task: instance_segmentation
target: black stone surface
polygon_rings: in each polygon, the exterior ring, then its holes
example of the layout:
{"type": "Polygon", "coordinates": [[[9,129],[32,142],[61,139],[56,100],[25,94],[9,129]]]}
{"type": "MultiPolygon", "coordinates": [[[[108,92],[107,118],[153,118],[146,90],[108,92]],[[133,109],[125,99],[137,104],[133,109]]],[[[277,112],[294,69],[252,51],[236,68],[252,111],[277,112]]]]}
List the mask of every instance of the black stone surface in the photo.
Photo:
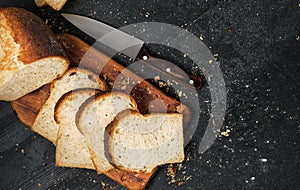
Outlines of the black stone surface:
{"type": "MultiPolygon", "coordinates": [[[[171,177],[167,175],[167,166],[162,167],[146,188],[149,189],[294,189],[300,189],[300,100],[300,1],[271,0],[253,1],[241,0],[237,1],[231,0],[218,1],[214,0],[176,0],[172,1],[156,0],[152,1],[92,0],[85,1],[69,0],[61,12],[78,13],[103,21],[115,27],[119,27],[134,23],[146,21],[162,22],[176,25],[185,28],[197,36],[203,36],[203,42],[216,54],[222,71],[224,75],[228,96],[226,117],[222,130],[231,129],[228,137],[220,136],[209,150],[201,155],[197,152],[200,140],[201,128],[186,149],[187,160],[183,162],[182,167],[174,166],[177,170],[174,184],[171,177]]],[[[19,122],[7,102],[0,102],[0,189],[103,189],[103,182],[112,189],[125,189],[103,175],[97,175],[94,171],[79,169],[59,168],[55,166],[55,147],[19,122]]],[[[37,14],[49,24],[55,32],[67,31],[78,36],[84,35],[62,20],[56,12],[47,7],[39,9],[34,5],[33,0],[22,1],[16,0],[7,1],[1,0],[0,7],[13,6],[23,7],[37,14]]],[[[210,87],[204,87],[201,92],[207,91],[210,87]]]]}

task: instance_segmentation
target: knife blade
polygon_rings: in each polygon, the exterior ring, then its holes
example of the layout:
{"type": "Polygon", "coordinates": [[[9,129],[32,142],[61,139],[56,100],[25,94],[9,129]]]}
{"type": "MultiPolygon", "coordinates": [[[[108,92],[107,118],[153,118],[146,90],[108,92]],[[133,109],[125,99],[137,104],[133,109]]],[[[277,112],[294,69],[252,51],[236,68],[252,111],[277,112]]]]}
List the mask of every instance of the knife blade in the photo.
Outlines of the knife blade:
{"type": "Polygon", "coordinates": [[[141,63],[139,68],[143,70],[144,73],[140,73],[141,71],[134,70],[139,74],[145,75],[148,77],[150,74],[153,78],[159,76],[160,80],[165,81],[172,81],[177,84],[193,89],[200,89],[202,82],[201,76],[190,74],[184,71],[174,64],[166,60],[153,57],[154,56],[149,55],[144,47],[145,43],[144,41],[122,31],[106,24],[102,22],[84,16],[73,14],[64,13],[61,15],[76,27],[97,41],[112,49],[129,57],[133,60],[137,60],[141,63]]]}

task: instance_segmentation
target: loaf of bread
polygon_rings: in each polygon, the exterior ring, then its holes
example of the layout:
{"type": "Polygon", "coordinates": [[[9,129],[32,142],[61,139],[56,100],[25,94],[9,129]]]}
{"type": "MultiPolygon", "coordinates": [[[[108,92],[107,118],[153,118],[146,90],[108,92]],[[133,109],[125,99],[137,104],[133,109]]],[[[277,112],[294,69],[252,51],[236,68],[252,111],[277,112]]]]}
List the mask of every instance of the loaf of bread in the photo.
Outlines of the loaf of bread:
{"type": "Polygon", "coordinates": [[[56,37],[47,25],[38,17],[32,13],[21,8],[0,8],[0,100],[10,101],[15,100],[31,92],[61,76],[67,69],[69,65],[69,62],[60,43],[58,42],[56,37]]]}
{"type": "Polygon", "coordinates": [[[40,111],[37,116],[31,129],[49,140],[56,145],[57,133],[59,128],[54,119],[54,112],[55,106],[58,101],[62,95],[70,91],[80,88],[92,88],[102,90],[106,90],[106,85],[99,77],[99,76],[90,71],[84,69],[78,68],[71,68],[60,78],[55,80],[51,85],[50,90],[50,95],[49,97],[40,111]]]}
{"type": "Polygon", "coordinates": [[[96,97],[86,101],[81,107],[76,116],[77,119],[76,123],[78,128],[85,138],[88,144],[93,162],[96,168],[97,173],[101,174],[114,168],[110,163],[110,162],[107,158],[107,147],[104,146],[104,140],[106,135],[105,130],[108,124],[113,121],[113,120],[118,113],[124,110],[129,109],[136,110],[137,106],[133,98],[128,95],[124,93],[114,92],[110,92],[112,93],[103,94],[96,97]]]}
{"type": "Polygon", "coordinates": [[[184,161],[184,147],[182,114],[174,113],[158,113],[142,115],[136,111],[126,110],[117,115],[116,117],[107,129],[109,136],[105,143],[108,147],[112,163],[117,167],[124,170],[139,172],[150,172],[157,166],[168,163],[178,163],[184,161]]]}

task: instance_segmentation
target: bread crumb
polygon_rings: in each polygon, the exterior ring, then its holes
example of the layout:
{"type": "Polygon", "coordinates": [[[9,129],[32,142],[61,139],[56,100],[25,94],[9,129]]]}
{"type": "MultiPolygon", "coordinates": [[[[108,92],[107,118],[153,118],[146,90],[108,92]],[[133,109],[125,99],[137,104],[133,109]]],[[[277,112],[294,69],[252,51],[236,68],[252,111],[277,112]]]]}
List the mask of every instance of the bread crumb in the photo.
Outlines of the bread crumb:
{"type": "Polygon", "coordinates": [[[192,180],[192,176],[191,175],[189,176],[184,176],[184,178],[183,179],[187,181],[192,180]]]}
{"type": "Polygon", "coordinates": [[[204,40],[204,36],[201,34],[199,38],[202,42],[204,40]]]}
{"type": "Polygon", "coordinates": [[[178,170],[180,170],[184,167],[183,166],[181,162],[178,166],[178,170]]]}
{"type": "Polygon", "coordinates": [[[176,168],[175,167],[174,169],[172,164],[169,164],[167,168],[167,176],[170,176],[171,178],[171,180],[167,183],[171,184],[169,183],[175,183],[176,182],[175,177],[176,172],[176,168]]]}
{"type": "Polygon", "coordinates": [[[164,87],[165,85],[166,87],[166,83],[165,83],[161,81],[158,83],[160,88],[164,87]]]}
{"type": "Polygon", "coordinates": [[[226,30],[230,33],[234,32],[233,31],[233,29],[231,28],[229,28],[226,30]]]}
{"type": "Polygon", "coordinates": [[[179,91],[178,94],[179,97],[182,97],[183,92],[181,91],[179,91]]]}
{"type": "Polygon", "coordinates": [[[42,187],[42,185],[39,181],[37,185],[39,186],[37,187],[42,187]]]}
{"type": "Polygon", "coordinates": [[[172,167],[172,164],[169,168],[168,166],[168,171],[170,174],[171,175],[175,175],[176,173],[176,168],[172,167]]]}
{"type": "Polygon", "coordinates": [[[158,75],[154,77],[154,81],[156,82],[160,80],[160,76],[158,75]]]}
{"type": "Polygon", "coordinates": [[[225,129],[227,130],[223,131],[220,133],[222,136],[229,137],[230,135],[231,130],[229,129],[225,129]]]}
{"type": "Polygon", "coordinates": [[[266,161],[267,163],[267,159],[266,158],[263,158],[259,159],[260,161],[265,163],[266,161]]]}
{"type": "Polygon", "coordinates": [[[184,182],[180,181],[179,183],[178,181],[178,186],[180,186],[184,184],[184,182]]]}

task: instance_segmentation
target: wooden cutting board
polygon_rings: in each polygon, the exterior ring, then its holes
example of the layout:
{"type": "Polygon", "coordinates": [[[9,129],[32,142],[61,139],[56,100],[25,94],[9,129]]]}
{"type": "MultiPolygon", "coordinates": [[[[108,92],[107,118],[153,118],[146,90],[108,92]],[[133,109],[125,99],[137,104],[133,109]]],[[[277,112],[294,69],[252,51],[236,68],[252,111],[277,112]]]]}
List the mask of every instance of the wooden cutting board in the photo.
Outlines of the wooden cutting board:
{"type": "MultiPolygon", "coordinates": [[[[183,112],[184,124],[186,125],[190,118],[190,111],[187,106],[183,105],[176,100],[168,96],[147,82],[142,80],[140,77],[127,70],[124,70],[124,67],[112,60],[102,53],[92,48],[87,44],[73,35],[67,34],[61,34],[57,36],[61,42],[67,55],[72,63],[72,66],[79,66],[90,70],[100,75],[109,84],[113,84],[114,89],[128,93],[130,93],[136,101],[139,109],[141,113],[160,112],[165,112],[166,110],[171,113],[176,112],[183,112]],[[128,81],[128,84],[124,85],[124,81],[128,81]],[[156,101],[156,105],[152,103],[156,101]]],[[[39,111],[49,96],[50,90],[50,86],[49,84],[15,101],[11,102],[12,107],[20,120],[20,121],[30,127],[32,126],[39,111]]],[[[157,167],[150,173],[140,173],[123,171],[116,169],[110,170],[104,174],[128,189],[144,189],[153,174],[157,171],[157,167]]]]}

